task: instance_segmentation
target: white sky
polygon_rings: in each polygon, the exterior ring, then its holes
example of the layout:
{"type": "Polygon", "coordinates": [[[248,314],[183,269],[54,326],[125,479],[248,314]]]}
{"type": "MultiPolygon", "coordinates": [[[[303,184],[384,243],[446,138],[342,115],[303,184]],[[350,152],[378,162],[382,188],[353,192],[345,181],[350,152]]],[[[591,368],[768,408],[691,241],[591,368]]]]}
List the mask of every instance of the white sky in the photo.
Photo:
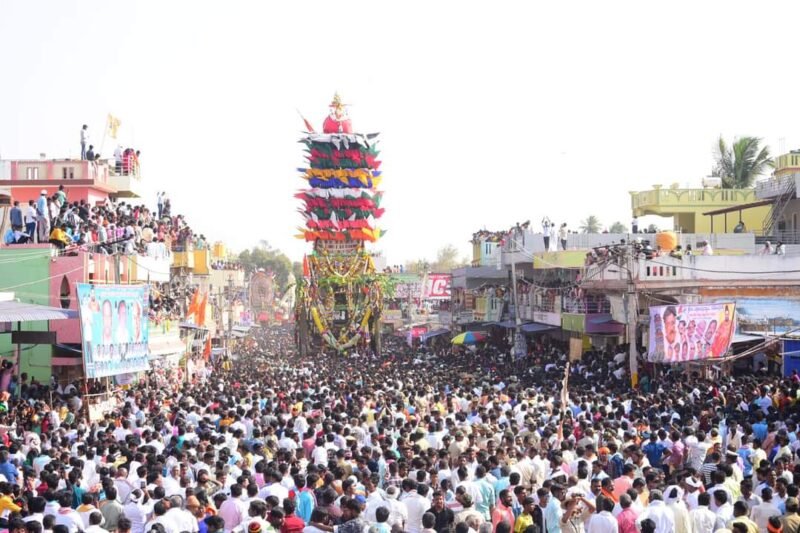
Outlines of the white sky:
{"type": "MultiPolygon", "coordinates": [[[[308,246],[293,238],[300,220],[292,194],[303,184],[293,169],[302,165],[298,108],[319,128],[334,90],[341,91],[358,131],[381,131],[386,215],[380,225],[389,231],[380,244],[391,264],[422,256],[433,258],[438,247],[453,242],[466,256],[470,234],[479,228],[502,229],[527,219],[538,222],[544,215],[575,228],[587,214],[596,214],[605,225],[630,219],[629,190],[646,189],[657,183],[699,183],[712,167],[712,149],[717,136],[762,135],[775,152],[800,146],[797,62],[798,2],[580,2],[378,2],[150,1],[4,0],[0,6],[0,157],[78,156],[78,129],[85,121],[99,142],[108,111],[122,119],[121,141],[141,149],[148,204],[155,205],[155,190],[165,189],[196,230],[241,250],[265,239],[297,260],[308,246]]],[[[108,140],[102,155],[110,155],[114,146],[108,140]]]]}

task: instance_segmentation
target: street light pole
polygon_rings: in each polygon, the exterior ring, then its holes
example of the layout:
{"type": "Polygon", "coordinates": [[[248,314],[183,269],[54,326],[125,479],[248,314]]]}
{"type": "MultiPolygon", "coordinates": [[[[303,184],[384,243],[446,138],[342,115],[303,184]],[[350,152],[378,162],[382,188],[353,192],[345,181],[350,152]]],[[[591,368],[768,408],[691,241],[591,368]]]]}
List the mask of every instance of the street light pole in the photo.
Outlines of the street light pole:
{"type": "Polygon", "coordinates": [[[518,302],[516,269],[515,264],[515,253],[517,250],[516,238],[518,229],[514,228],[509,232],[512,235],[511,242],[512,247],[511,254],[512,297],[515,311],[514,314],[515,324],[512,348],[512,352],[516,358],[523,356],[519,352],[521,348],[521,335],[520,328],[521,324],[520,313],[518,302]]]}

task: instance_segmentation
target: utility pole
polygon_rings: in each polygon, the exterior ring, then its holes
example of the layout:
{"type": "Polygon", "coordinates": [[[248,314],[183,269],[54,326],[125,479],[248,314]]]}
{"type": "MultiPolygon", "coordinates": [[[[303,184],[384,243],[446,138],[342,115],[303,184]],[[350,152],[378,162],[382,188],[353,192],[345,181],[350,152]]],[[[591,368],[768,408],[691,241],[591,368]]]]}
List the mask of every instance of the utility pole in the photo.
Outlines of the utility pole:
{"type": "Polygon", "coordinates": [[[233,321],[233,293],[234,284],[232,276],[228,276],[228,330],[227,334],[228,342],[228,348],[226,352],[229,358],[230,356],[230,341],[232,333],[233,321]]]}
{"type": "Polygon", "coordinates": [[[625,296],[626,303],[625,307],[627,331],[627,335],[629,346],[629,364],[631,376],[631,384],[632,388],[638,387],[638,359],[637,340],[638,296],[634,276],[635,259],[633,254],[634,250],[629,244],[626,258],[628,275],[628,281],[625,296]]]}
{"type": "Polygon", "coordinates": [[[515,253],[517,250],[517,243],[516,239],[518,230],[515,228],[510,231],[512,236],[511,243],[512,247],[511,252],[511,257],[512,295],[514,307],[514,317],[515,321],[512,352],[515,358],[519,358],[523,357],[522,348],[522,341],[520,328],[521,322],[518,302],[516,269],[515,264],[515,253]]]}

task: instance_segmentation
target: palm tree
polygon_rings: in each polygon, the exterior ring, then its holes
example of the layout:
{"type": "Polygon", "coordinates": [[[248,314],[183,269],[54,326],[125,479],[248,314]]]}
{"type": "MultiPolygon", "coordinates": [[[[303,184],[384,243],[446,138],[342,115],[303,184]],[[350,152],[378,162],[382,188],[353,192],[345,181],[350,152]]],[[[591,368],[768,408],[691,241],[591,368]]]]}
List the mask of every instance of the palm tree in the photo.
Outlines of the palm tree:
{"type": "Polygon", "coordinates": [[[755,137],[749,137],[735,138],[732,145],[729,147],[721,135],[716,148],[714,175],[722,179],[722,188],[747,188],[752,187],[754,180],[775,165],[771,157],[767,146],[759,147],[762,139],[755,137]]]}
{"type": "Polygon", "coordinates": [[[601,225],[599,219],[593,215],[589,215],[581,224],[580,228],[579,228],[582,233],[593,234],[599,233],[601,225]]]}
{"type": "Polygon", "coordinates": [[[627,227],[623,224],[621,222],[617,221],[612,224],[608,231],[612,234],[623,234],[628,233],[628,231],[627,227]]]}

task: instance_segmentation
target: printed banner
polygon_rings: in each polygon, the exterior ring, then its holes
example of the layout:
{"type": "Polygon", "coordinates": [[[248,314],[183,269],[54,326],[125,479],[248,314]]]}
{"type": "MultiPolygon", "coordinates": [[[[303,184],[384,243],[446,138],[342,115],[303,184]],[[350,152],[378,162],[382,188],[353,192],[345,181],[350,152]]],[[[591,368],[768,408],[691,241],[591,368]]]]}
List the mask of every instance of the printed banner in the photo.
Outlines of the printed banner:
{"type": "Polygon", "coordinates": [[[84,364],[87,378],[94,378],[112,376],[149,370],[148,353],[149,327],[148,312],[148,288],[144,285],[95,285],[78,283],[77,288],[80,313],[84,364]]]}
{"type": "Polygon", "coordinates": [[[652,362],[676,363],[721,357],[725,355],[731,343],[735,330],[735,303],[716,303],[711,304],[658,306],[650,308],[650,330],[648,360],[652,362]]]}
{"type": "Polygon", "coordinates": [[[450,299],[451,293],[451,274],[428,274],[425,287],[423,298],[428,299],[450,299]]]}

